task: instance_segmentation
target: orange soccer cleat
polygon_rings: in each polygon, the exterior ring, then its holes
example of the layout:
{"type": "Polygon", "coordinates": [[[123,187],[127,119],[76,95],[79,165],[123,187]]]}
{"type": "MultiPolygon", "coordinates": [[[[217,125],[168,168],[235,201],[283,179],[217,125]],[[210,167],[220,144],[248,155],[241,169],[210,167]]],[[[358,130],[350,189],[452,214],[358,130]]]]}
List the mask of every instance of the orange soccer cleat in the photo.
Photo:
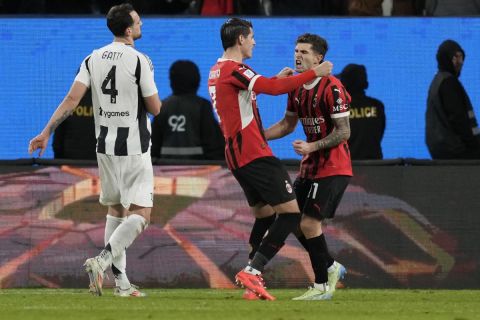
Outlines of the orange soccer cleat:
{"type": "Polygon", "coordinates": [[[247,288],[244,293],[243,292],[242,298],[246,300],[259,300],[260,298],[256,293],[247,288]]]}
{"type": "Polygon", "coordinates": [[[237,284],[239,284],[248,289],[258,296],[261,299],[272,301],[276,299],[266,291],[264,284],[263,278],[259,275],[254,275],[246,272],[243,270],[236,274],[235,279],[237,284]]]}

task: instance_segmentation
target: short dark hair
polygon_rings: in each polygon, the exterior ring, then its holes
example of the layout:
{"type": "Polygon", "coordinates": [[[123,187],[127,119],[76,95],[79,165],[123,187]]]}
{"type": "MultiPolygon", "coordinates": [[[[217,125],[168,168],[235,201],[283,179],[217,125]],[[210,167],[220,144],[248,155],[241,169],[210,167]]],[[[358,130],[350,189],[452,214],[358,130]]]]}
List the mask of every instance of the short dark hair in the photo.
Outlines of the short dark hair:
{"type": "Polygon", "coordinates": [[[296,43],[304,43],[311,44],[313,51],[324,56],[324,58],[328,50],[328,45],[327,41],[323,38],[315,34],[306,33],[301,35],[297,38],[296,43]]]}
{"type": "Polygon", "coordinates": [[[233,47],[236,43],[239,36],[242,35],[246,37],[250,34],[251,30],[250,29],[254,27],[251,22],[243,19],[237,18],[230,18],[222,25],[220,33],[221,33],[221,39],[224,50],[228,48],[233,47]]]}
{"type": "Polygon", "coordinates": [[[200,81],[200,74],[198,66],[193,62],[189,60],[176,60],[171,66],[169,71],[170,85],[174,94],[178,95],[196,93],[199,87],[200,81]]]}
{"type": "Polygon", "coordinates": [[[117,5],[112,7],[107,14],[107,25],[109,29],[115,36],[119,37],[124,36],[126,29],[134,24],[133,17],[129,14],[134,10],[133,6],[129,3],[122,3],[124,4],[117,5]]]}

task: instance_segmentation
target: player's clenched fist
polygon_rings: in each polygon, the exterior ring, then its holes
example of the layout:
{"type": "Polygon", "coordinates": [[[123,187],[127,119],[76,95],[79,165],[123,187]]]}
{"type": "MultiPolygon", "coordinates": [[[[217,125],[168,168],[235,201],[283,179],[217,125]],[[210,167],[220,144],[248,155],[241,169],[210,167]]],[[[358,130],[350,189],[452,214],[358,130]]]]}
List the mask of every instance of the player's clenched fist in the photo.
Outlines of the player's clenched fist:
{"type": "Polygon", "coordinates": [[[333,68],[333,64],[329,61],[324,61],[324,62],[320,64],[314,68],[312,69],[314,70],[316,75],[320,77],[329,75],[330,74],[331,74],[333,68]]]}

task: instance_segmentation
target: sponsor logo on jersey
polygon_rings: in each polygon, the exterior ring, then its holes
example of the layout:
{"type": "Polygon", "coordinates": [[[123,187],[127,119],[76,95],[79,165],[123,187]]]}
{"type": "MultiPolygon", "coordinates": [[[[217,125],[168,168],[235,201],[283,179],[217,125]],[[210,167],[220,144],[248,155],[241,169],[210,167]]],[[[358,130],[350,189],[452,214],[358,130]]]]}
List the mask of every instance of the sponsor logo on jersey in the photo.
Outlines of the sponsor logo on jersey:
{"type": "Polygon", "coordinates": [[[118,117],[126,117],[130,116],[129,111],[104,111],[100,106],[99,111],[99,116],[107,118],[118,117]]]}
{"type": "Polygon", "coordinates": [[[340,112],[347,111],[348,109],[348,104],[338,104],[333,107],[333,111],[336,112],[340,112]]]}
{"type": "Polygon", "coordinates": [[[308,126],[317,125],[321,123],[324,123],[325,121],[324,117],[319,117],[311,118],[313,117],[309,117],[307,118],[300,118],[300,120],[303,126],[304,125],[308,126]]]}
{"type": "Polygon", "coordinates": [[[305,134],[319,134],[322,132],[320,124],[325,122],[325,121],[324,117],[314,117],[316,118],[310,117],[306,117],[308,118],[301,118],[299,119],[303,126],[305,134]]]}

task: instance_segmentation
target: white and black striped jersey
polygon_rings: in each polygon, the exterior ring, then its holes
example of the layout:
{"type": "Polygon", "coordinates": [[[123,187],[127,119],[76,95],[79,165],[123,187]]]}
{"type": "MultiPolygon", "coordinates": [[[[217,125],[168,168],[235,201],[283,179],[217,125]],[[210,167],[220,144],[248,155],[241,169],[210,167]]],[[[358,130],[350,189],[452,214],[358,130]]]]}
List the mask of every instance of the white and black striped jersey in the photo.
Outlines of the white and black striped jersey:
{"type": "Polygon", "coordinates": [[[82,63],[75,80],[80,82],[91,88],[94,110],[95,126],[98,153],[121,156],[140,154],[150,151],[150,122],[144,104],[143,97],[148,97],[158,93],[154,80],[153,67],[152,63],[148,57],[130,46],[119,42],[114,42],[106,46],[93,51],[91,55],[87,56],[82,63]]]}

